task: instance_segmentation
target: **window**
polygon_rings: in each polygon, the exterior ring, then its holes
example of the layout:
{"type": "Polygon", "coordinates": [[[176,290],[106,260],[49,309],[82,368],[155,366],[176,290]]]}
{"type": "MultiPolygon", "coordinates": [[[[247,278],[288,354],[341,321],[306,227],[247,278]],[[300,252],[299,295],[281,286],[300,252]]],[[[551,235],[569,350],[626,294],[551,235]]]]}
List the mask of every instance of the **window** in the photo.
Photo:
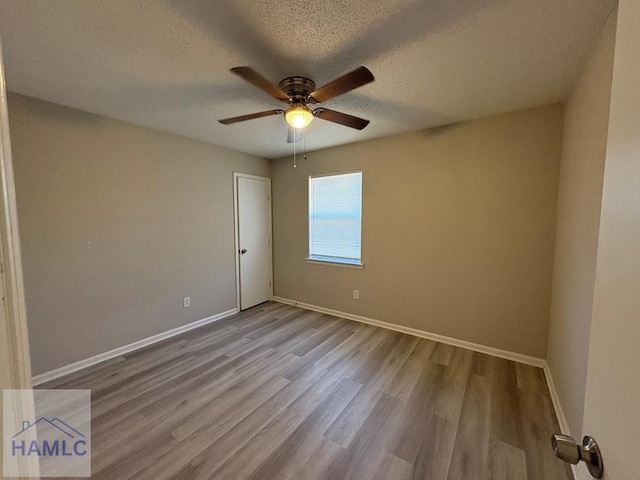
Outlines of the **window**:
{"type": "Polygon", "coordinates": [[[362,172],[344,174],[309,177],[309,261],[315,261],[357,266],[361,266],[362,181],[362,172]]]}

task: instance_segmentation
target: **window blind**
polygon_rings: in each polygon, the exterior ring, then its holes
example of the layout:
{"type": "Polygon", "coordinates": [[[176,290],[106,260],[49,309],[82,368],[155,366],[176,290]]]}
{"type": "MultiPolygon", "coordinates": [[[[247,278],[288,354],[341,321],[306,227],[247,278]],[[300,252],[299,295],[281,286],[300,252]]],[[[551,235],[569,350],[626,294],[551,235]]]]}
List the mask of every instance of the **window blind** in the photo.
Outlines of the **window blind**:
{"type": "Polygon", "coordinates": [[[311,259],[331,261],[341,261],[347,263],[360,263],[361,259],[362,188],[362,172],[314,177],[309,178],[309,250],[311,259]]]}

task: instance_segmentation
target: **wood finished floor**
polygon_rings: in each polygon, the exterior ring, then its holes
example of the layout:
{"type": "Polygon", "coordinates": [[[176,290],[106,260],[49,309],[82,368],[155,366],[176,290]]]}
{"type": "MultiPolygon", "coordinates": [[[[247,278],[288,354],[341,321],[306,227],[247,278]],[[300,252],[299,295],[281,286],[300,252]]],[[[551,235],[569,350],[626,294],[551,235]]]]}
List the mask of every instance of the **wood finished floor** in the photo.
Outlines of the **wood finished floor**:
{"type": "Polygon", "coordinates": [[[88,388],[92,390],[92,479],[181,480],[210,479],[238,480],[311,479],[548,480],[572,479],[570,469],[551,454],[549,436],[559,429],[541,369],[423,339],[277,303],[268,303],[139,351],[116,358],[44,385],[39,388],[88,388]]]}

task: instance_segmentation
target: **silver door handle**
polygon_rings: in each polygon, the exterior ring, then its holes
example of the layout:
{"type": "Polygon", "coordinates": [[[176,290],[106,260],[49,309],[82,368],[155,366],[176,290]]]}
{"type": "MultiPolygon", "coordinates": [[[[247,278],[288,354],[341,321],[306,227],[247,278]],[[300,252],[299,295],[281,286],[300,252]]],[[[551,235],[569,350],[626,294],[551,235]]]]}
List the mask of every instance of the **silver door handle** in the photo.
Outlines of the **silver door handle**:
{"type": "Polygon", "coordinates": [[[247,253],[247,249],[243,249],[239,252],[242,254],[243,254],[247,253]]]}
{"type": "Polygon", "coordinates": [[[551,439],[553,451],[556,456],[566,462],[573,464],[578,464],[580,460],[584,461],[590,474],[595,478],[601,479],[603,475],[603,462],[600,450],[595,440],[589,436],[584,436],[582,445],[578,445],[576,441],[570,436],[559,434],[554,434],[551,439]]]}

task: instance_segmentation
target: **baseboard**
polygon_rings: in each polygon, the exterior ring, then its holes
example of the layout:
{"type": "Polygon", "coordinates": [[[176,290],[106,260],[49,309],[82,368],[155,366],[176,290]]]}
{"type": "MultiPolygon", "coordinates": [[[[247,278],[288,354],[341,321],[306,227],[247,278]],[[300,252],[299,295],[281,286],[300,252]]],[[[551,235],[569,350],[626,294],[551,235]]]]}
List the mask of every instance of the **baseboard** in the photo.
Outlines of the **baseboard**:
{"type": "MultiPolygon", "coordinates": [[[[545,361],[543,369],[553,405],[558,421],[561,432],[557,432],[572,436],[572,434],[558,395],[548,363],[545,361]]],[[[578,478],[578,465],[570,465],[575,479],[578,478]]]]}
{"type": "Polygon", "coordinates": [[[563,433],[570,434],[570,431],[567,420],[558,395],[549,366],[545,360],[545,364],[543,368],[546,380],[548,386],[552,401],[558,420],[559,425],[563,433]]]}
{"type": "Polygon", "coordinates": [[[34,386],[40,385],[50,381],[121,355],[126,354],[180,334],[231,316],[239,312],[238,308],[232,309],[161,333],[160,333],[112,350],[81,360],[33,377],[32,382],[34,386]]]}
{"type": "Polygon", "coordinates": [[[491,347],[449,337],[382,321],[366,317],[348,313],[276,296],[272,300],[282,303],[297,306],[301,308],[328,314],[355,321],[431,340],[474,351],[522,363],[542,368],[546,365],[546,361],[543,359],[491,347]]]}

